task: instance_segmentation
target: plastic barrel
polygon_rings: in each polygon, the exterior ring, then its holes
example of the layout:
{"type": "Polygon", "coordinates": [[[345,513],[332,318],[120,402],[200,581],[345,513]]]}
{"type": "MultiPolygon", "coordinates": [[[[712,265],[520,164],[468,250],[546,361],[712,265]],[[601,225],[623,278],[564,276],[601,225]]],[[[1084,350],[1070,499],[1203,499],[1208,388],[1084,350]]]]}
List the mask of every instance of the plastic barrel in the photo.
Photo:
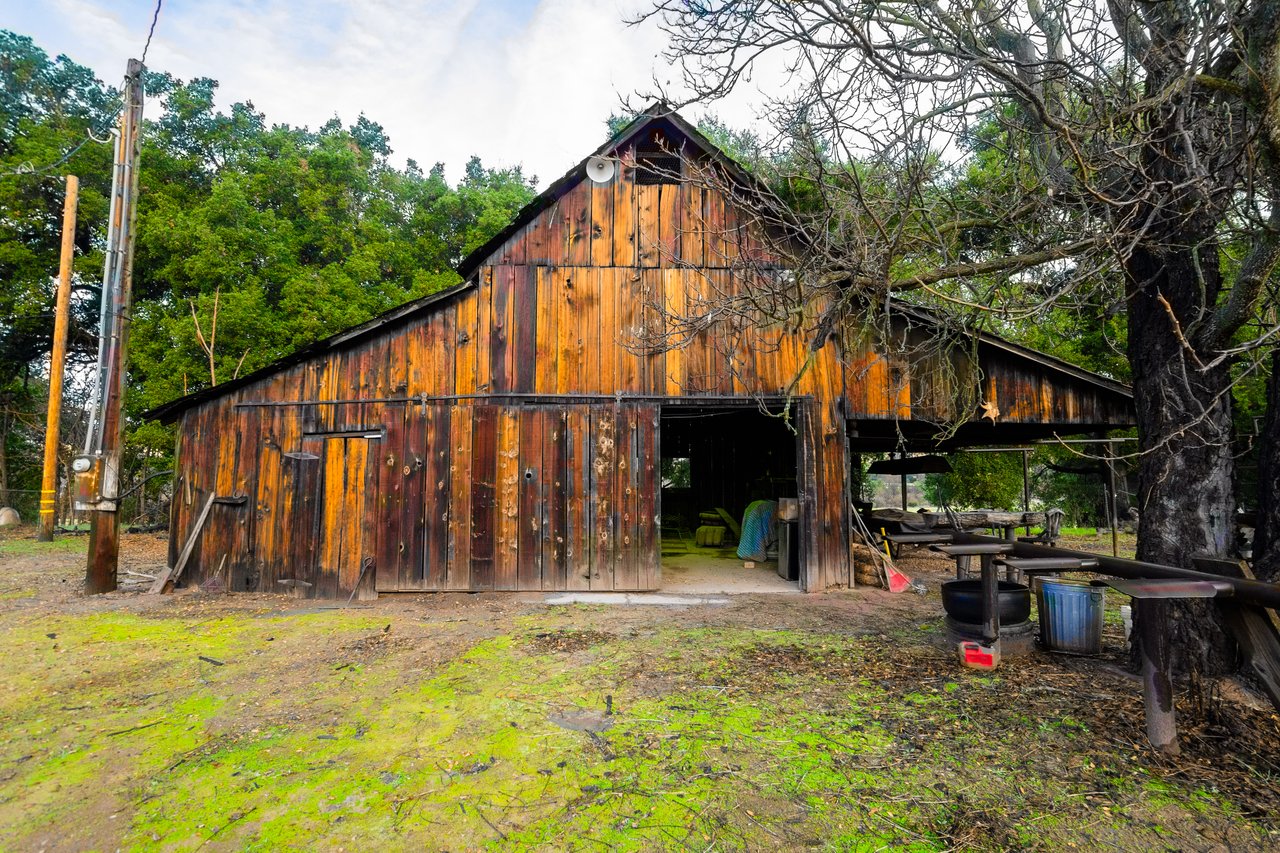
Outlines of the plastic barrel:
{"type": "Polygon", "coordinates": [[[1037,582],[1037,598],[1039,614],[1041,641],[1048,650],[1093,656],[1101,653],[1104,610],[1104,591],[1081,581],[1041,578],[1037,582]]]}

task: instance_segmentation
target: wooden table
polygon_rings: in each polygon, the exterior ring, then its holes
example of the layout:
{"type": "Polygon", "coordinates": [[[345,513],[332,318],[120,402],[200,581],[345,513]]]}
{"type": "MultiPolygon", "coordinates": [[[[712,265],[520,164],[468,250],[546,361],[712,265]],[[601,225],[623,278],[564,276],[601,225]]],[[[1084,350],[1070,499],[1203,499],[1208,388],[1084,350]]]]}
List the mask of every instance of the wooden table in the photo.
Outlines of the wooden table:
{"type": "Polygon", "coordinates": [[[998,643],[1000,625],[999,618],[998,581],[994,560],[996,556],[1006,553],[1012,549],[1012,543],[979,543],[968,544],[933,545],[931,549],[959,559],[974,556],[980,557],[981,566],[983,617],[983,639],[988,644],[998,643]]]}
{"type": "MultiPolygon", "coordinates": [[[[1046,522],[1046,513],[1035,511],[1030,512],[987,510],[967,510],[954,513],[962,528],[972,529],[997,527],[1003,529],[1005,540],[1016,541],[1016,528],[1022,527],[1043,526],[1046,522]]],[[[950,521],[944,512],[912,512],[890,508],[872,510],[871,517],[876,524],[908,527],[923,531],[931,531],[936,527],[949,526],[950,521]]]]}

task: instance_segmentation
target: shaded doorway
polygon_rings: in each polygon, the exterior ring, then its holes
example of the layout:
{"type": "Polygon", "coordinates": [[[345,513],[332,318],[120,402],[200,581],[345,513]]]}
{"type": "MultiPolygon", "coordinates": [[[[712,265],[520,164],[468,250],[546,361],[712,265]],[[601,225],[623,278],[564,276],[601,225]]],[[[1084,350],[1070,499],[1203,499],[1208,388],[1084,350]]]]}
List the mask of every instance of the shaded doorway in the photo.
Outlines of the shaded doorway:
{"type": "Polygon", "coordinates": [[[662,406],[660,430],[662,589],[668,592],[705,593],[728,592],[798,592],[798,540],[793,523],[784,533],[775,509],[769,547],[764,552],[764,559],[743,559],[738,552],[745,510],[756,500],[779,501],[797,498],[798,436],[781,417],[763,412],[755,403],[733,406],[707,406],[685,403],[662,406]]]}

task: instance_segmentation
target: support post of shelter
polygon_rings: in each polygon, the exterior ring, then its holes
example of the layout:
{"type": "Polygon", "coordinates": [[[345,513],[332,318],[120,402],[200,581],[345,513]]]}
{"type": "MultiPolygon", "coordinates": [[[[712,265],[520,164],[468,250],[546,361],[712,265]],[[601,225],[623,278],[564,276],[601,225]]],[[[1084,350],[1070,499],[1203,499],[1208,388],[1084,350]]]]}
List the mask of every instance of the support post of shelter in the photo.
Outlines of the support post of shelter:
{"type": "Polygon", "coordinates": [[[55,303],[55,319],[50,360],[49,390],[37,537],[38,541],[52,541],[56,518],[57,488],[57,460],[60,435],[60,419],[71,283],[78,196],[78,177],[67,174],[58,286],[55,303]]]}
{"type": "Polygon", "coordinates": [[[1119,553],[1118,532],[1118,509],[1116,479],[1115,474],[1114,456],[1111,444],[1104,444],[1108,477],[1107,485],[1108,489],[1109,523],[1112,542],[1112,555],[1118,557],[1119,553]]]}
{"type": "Polygon", "coordinates": [[[1168,673],[1167,602],[1157,598],[1133,599],[1138,612],[1137,619],[1141,637],[1142,673],[1146,726],[1149,742],[1159,751],[1173,755],[1179,754],[1172,686],[1168,673]]]}
{"type": "MultiPolygon", "coordinates": [[[[1029,459],[1029,450],[1025,448],[1021,450],[1022,462],[1023,484],[1023,510],[1025,514],[1030,512],[1029,459]]],[[[1029,526],[1024,529],[1024,534],[1030,536],[1031,532],[1029,526]]]]}

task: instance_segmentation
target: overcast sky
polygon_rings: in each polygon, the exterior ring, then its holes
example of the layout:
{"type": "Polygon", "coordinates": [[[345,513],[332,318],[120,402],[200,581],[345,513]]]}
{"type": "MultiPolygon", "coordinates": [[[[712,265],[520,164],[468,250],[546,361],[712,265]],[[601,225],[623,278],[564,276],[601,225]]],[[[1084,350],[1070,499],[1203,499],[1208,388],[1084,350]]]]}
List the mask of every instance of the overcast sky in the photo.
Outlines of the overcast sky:
{"type": "MultiPolygon", "coordinates": [[[[544,187],[604,141],[604,120],[619,109],[622,96],[649,89],[664,39],[655,27],[629,28],[623,22],[644,0],[164,0],[147,65],[185,80],[203,75],[220,81],[219,106],[250,99],[269,121],[316,127],[336,114],[349,125],[361,112],[386,127],[397,163],[412,157],[426,168],[438,161],[446,163],[450,180],[456,180],[467,158],[476,153],[490,166],[524,165],[544,187]]],[[[51,56],[64,53],[113,84],[122,76],[127,58],[140,57],[155,0],[0,0],[0,27],[33,37],[51,56]]],[[[752,122],[750,96],[717,109],[718,116],[740,127],[752,122]]]]}

